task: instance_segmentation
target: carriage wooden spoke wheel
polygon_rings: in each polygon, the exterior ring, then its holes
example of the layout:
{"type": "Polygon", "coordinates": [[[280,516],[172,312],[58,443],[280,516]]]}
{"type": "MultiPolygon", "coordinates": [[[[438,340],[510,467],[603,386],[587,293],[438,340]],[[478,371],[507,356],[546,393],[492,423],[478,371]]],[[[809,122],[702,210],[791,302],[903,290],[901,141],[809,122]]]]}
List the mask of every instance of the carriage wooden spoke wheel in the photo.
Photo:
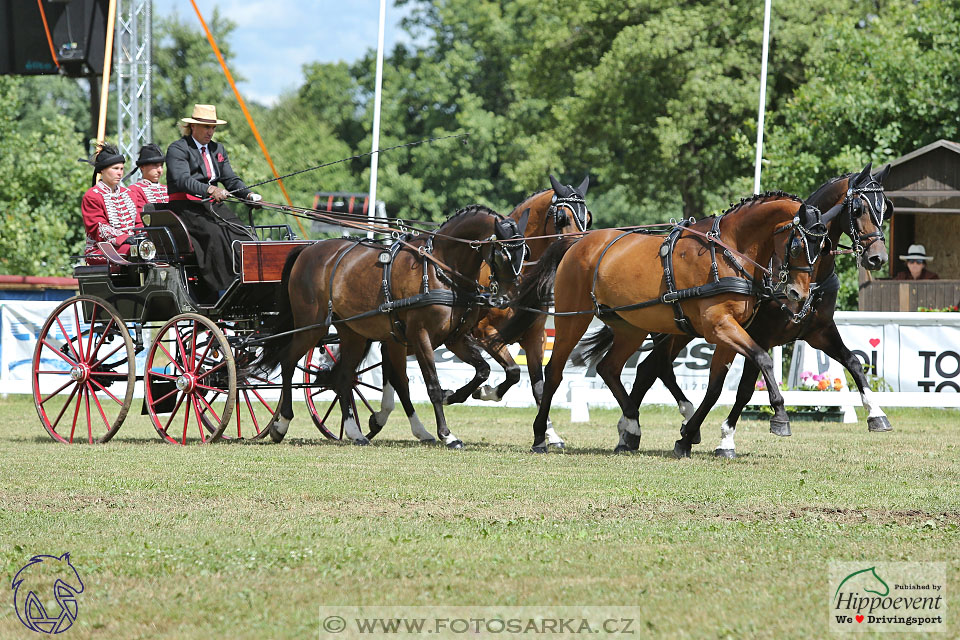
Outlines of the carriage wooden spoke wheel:
{"type": "Polygon", "coordinates": [[[206,443],[220,439],[231,421],[237,398],[236,370],[231,348],[222,331],[209,319],[196,314],[186,313],[174,317],[159,330],[148,354],[144,378],[147,411],[159,435],[168,442],[177,444],[206,443]]]}
{"type": "Polygon", "coordinates": [[[40,331],[32,362],[33,395],[39,417],[50,436],[61,442],[103,443],[113,437],[119,429],[132,403],[136,374],[133,342],[124,323],[113,306],[98,297],[81,295],[62,302],[47,319],[40,331]]]}
{"type": "Polygon", "coordinates": [[[223,332],[231,346],[237,373],[237,392],[232,420],[223,433],[223,439],[232,439],[255,438],[268,428],[279,404],[279,388],[267,388],[268,385],[280,385],[279,371],[268,374],[245,372],[244,367],[262,356],[262,347],[243,347],[236,340],[237,334],[231,327],[223,327],[223,332]]]}
{"type": "MultiPolygon", "coordinates": [[[[324,344],[310,350],[304,359],[305,402],[315,425],[324,436],[330,439],[342,439],[344,432],[344,421],[339,408],[339,397],[331,388],[325,379],[327,373],[339,362],[339,344],[324,344]]],[[[351,405],[361,430],[365,428],[371,413],[376,412],[366,396],[383,391],[382,387],[362,380],[364,374],[376,372],[382,365],[378,362],[371,365],[362,365],[353,381],[351,391],[351,405]],[[362,417],[358,410],[361,406],[366,410],[362,417]]]]}

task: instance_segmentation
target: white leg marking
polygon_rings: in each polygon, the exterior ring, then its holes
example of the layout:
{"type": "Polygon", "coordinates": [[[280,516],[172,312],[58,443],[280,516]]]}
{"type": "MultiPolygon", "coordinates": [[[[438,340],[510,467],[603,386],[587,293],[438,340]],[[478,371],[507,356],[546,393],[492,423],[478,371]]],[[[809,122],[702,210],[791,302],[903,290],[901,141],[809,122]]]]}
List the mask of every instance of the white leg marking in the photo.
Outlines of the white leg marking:
{"type": "Polygon", "coordinates": [[[861,395],[863,405],[868,411],[868,418],[875,417],[884,417],[885,414],[881,407],[873,402],[873,392],[869,389],[865,389],[861,395]]]}
{"type": "Polygon", "coordinates": [[[687,401],[681,401],[678,405],[678,407],[685,420],[688,421],[692,417],[695,412],[696,408],[691,402],[687,401]]]}
{"type": "Polygon", "coordinates": [[[347,437],[356,442],[365,442],[367,441],[365,437],[362,433],[352,411],[348,413],[348,414],[344,423],[344,432],[347,437]]]}
{"type": "Polygon", "coordinates": [[[386,382],[383,387],[382,391],[381,410],[375,413],[377,424],[381,427],[385,425],[390,413],[395,409],[395,396],[394,389],[390,383],[386,382]]]}
{"type": "Polygon", "coordinates": [[[444,438],[444,443],[449,445],[450,444],[459,440],[452,432],[445,437],[444,438]]]}
{"type": "Polygon", "coordinates": [[[548,442],[555,445],[560,444],[564,444],[563,440],[556,432],[551,422],[548,418],[547,423],[546,435],[548,442]]]}
{"type": "Polygon", "coordinates": [[[533,391],[536,397],[542,397],[542,394],[544,385],[544,381],[540,380],[533,385],[533,391]]]}
{"type": "Polygon", "coordinates": [[[479,389],[479,399],[486,401],[492,401],[496,402],[500,400],[500,397],[497,392],[496,387],[485,384],[479,389]]]}
{"type": "Polygon", "coordinates": [[[735,437],[735,429],[729,426],[726,418],[721,425],[720,432],[721,430],[721,438],[718,448],[724,450],[735,450],[734,435],[735,437]]]}
{"type": "Polygon", "coordinates": [[[634,435],[641,436],[641,429],[637,420],[633,419],[629,419],[624,416],[622,416],[619,421],[617,427],[619,432],[628,432],[634,435]]]}
{"type": "Polygon", "coordinates": [[[284,417],[281,414],[276,421],[273,426],[275,432],[282,436],[286,434],[291,421],[291,420],[284,417]]]}
{"type": "Polygon", "coordinates": [[[433,435],[425,429],[425,428],[415,411],[409,418],[412,432],[417,439],[421,441],[434,441],[435,439],[433,435]]]}

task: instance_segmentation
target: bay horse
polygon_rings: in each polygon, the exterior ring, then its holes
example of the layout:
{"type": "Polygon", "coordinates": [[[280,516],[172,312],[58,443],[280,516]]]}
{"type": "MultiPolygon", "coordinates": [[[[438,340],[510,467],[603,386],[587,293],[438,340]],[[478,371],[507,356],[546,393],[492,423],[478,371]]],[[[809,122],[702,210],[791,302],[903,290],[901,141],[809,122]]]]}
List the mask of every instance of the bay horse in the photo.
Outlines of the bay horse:
{"type": "MultiPolygon", "coordinates": [[[[835,256],[828,252],[817,262],[810,296],[802,309],[790,309],[773,300],[762,303],[747,332],[764,350],[801,339],[843,365],[849,371],[859,390],[863,405],[868,411],[867,425],[870,432],[888,432],[893,428],[881,407],[875,403],[861,361],[844,345],[833,317],[840,285],[835,270],[835,256]]],[[[889,172],[889,165],[875,174],[871,174],[872,164],[867,164],[861,172],[846,174],[830,180],[814,191],[805,202],[825,211],[838,205],[842,207],[839,215],[828,223],[828,236],[831,246],[837,247],[842,232],[849,236],[859,265],[869,270],[878,270],[886,263],[887,253],[882,223],[892,215],[893,205],[883,192],[882,184],[889,172]]],[[[638,405],[658,376],[674,396],[687,420],[693,417],[692,405],[677,384],[672,362],[692,337],[675,335],[654,344],[653,352],[638,364],[631,400],[638,405]]],[[[759,372],[754,363],[746,360],[734,405],[721,426],[721,440],[714,455],[735,458],[735,429],[742,411],[752,396],[759,372]]],[[[584,341],[583,358],[596,361],[612,340],[612,332],[606,327],[584,341]]],[[[700,406],[698,420],[702,421],[713,407],[722,388],[726,369],[716,379],[711,375],[707,392],[700,406]]],[[[617,446],[616,451],[637,450],[640,440],[627,436],[617,446]]],[[[790,436],[789,424],[770,428],[778,436],[790,436]]]]}
{"type": "MultiPolygon", "coordinates": [[[[528,254],[520,275],[521,279],[531,272],[536,263],[561,233],[584,233],[592,225],[592,214],[586,205],[585,198],[589,185],[589,176],[585,177],[579,186],[563,185],[553,175],[549,175],[551,188],[536,192],[522,201],[508,216],[523,227],[528,254]]],[[[506,379],[495,388],[486,384],[472,392],[473,399],[499,401],[510,387],[516,384],[521,378],[520,368],[499,338],[497,328],[505,323],[514,313],[509,307],[481,309],[479,323],[472,329],[471,334],[505,371],[506,379]]],[[[525,352],[535,402],[539,405],[543,386],[543,362],[546,316],[542,315],[535,318],[527,330],[517,340],[525,352]]],[[[371,439],[381,431],[395,405],[393,384],[385,377],[380,411],[370,415],[367,439],[371,439]]],[[[422,439],[422,425],[415,418],[414,407],[408,398],[400,397],[401,402],[410,421],[413,433],[422,439]]],[[[564,448],[564,442],[553,428],[552,424],[548,424],[547,434],[549,445],[564,448]]],[[[489,265],[483,264],[478,282],[488,287],[494,278],[489,265]]],[[[452,404],[467,399],[455,393],[448,393],[444,404],[452,404]]],[[[515,291],[516,285],[505,288],[500,294],[510,294],[515,291]]],[[[386,345],[382,345],[382,361],[387,361],[386,345]]]]}
{"type": "MultiPolygon", "coordinates": [[[[577,187],[562,184],[550,174],[551,188],[534,193],[518,205],[508,216],[524,229],[528,255],[520,275],[526,274],[554,240],[554,236],[568,230],[574,232],[587,230],[593,221],[584,199],[589,185],[588,177],[577,187]]],[[[471,392],[474,399],[499,400],[503,393],[520,379],[520,369],[503,344],[495,344],[496,329],[492,322],[503,323],[512,312],[507,308],[488,307],[481,310],[479,323],[472,329],[471,335],[505,370],[508,378],[496,388],[486,385],[471,392]]],[[[538,319],[519,340],[527,355],[527,366],[530,373],[535,400],[538,404],[542,387],[542,366],[545,317],[538,319]]],[[[366,437],[370,440],[381,431],[395,406],[394,385],[385,375],[380,411],[373,413],[369,421],[370,430],[366,437]]],[[[410,421],[412,433],[422,440],[423,428],[407,395],[401,394],[400,400],[410,421]]],[[[489,266],[485,264],[481,268],[480,283],[488,287],[495,280],[489,266]]],[[[445,391],[444,404],[453,404],[467,399],[462,393],[445,391]]],[[[563,448],[564,442],[550,425],[547,430],[551,445],[563,448]]],[[[382,361],[387,361],[386,345],[381,344],[382,361]]],[[[509,286],[499,293],[509,293],[515,287],[509,286]]]]}
{"type": "MultiPolygon", "coordinates": [[[[617,430],[639,436],[638,410],[619,380],[622,367],[651,331],[669,334],[695,332],[718,345],[711,367],[724,367],[738,352],[755,363],[767,380],[774,421],[788,422],[782,397],[774,381],[771,357],[742,329],[757,307],[757,293],[772,254],[779,248],[783,257],[779,280],[789,298],[799,302],[807,297],[812,266],[823,249],[828,218],[796,197],[778,192],[755,195],[720,215],[687,225],[677,225],[667,239],[614,229],[593,231],[580,240],[563,239],[548,250],[512,305],[517,313],[499,332],[507,342],[523,331],[548,298],[551,285],[555,282],[556,335],[552,356],[546,368],[543,396],[534,426],[533,452],[546,452],[545,433],[551,402],[562,378],[564,365],[595,314],[611,328],[614,336],[613,344],[596,369],[618,401],[623,413],[617,430]],[[715,257],[717,244],[725,248],[722,261],[715,257]],[[788,235],[784,244],[776,241],[779,234],[788,235]]],[[[681,436],[691,440],[696,434],[691,430],[681,436]]]]}
{"type": "MultiPolygon", "coordinates": [[[[389,345],[383,375],[407,396],[405,359],[408,346],[418,359],[436,415],[437,435],[449,448],[460,449],[464,444],[448,430],[442,409],[443,397],[432,352],[443,342],[456,345],[454,352],[479,370],[485,365],[478,346],[469,341],[469,328],[475,325],[481,300],[478,281],[482,264],[487,263],[498,280],[508,284],[516,280],[526,250],[520,225],[481,205],[471,205],[456,213],[434,232],[398,239],[392,247],[364,240],[336,239],[320,241],[290,255],[285,263],[278,305],[277,334],[298,329],[286,343],[266,342],[261,360],[252,367],[259,373],[271,372],[280,364],[282,383],[281,400],[268,430],[275,441],[282,439],[293,416],[291,382],[298,360],[328,334],[328,328],[335,323],[340,342],[339,360],[332,368],[317,375],[338,394],[346,435],[357,444],[369,444],[353,413],[351,389],[357,367],[374,339],[389,345]]],[[[464,388],[467,395],[486,378],[479,375],[464,388]]],[[[424,429],[423,439],[434,439],[424,429]]]]}

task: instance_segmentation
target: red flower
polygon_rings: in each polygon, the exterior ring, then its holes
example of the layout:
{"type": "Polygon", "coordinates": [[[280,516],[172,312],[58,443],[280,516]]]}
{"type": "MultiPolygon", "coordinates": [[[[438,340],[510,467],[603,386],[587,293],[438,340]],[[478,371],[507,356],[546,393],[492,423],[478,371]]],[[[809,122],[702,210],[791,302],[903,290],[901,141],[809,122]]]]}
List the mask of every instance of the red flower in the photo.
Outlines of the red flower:
{"type": "Polygon", "coordinates": [[[226,160],[221,152],[218,152],[217,157],[217,161],[219,162],[223,162],[226,160]]]}

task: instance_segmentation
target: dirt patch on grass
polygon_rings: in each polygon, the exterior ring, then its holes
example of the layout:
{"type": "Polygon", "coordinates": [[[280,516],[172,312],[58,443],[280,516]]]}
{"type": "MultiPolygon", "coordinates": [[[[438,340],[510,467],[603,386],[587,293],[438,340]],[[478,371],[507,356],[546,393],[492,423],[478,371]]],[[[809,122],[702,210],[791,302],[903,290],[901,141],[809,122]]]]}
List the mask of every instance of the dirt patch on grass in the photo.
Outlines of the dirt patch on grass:
{"type": "Polygon", "coordinates": [[[815,506],[774,509],[759,511],[723,511],[716,515],[722,520],[751,522],[758,521],[787,521],[807,518],[846,524],[894,524],[899,525],[935,523],[960,525],[960,512],[944,512],[934,513],[920,510],[853,509],[815,506]]]}

